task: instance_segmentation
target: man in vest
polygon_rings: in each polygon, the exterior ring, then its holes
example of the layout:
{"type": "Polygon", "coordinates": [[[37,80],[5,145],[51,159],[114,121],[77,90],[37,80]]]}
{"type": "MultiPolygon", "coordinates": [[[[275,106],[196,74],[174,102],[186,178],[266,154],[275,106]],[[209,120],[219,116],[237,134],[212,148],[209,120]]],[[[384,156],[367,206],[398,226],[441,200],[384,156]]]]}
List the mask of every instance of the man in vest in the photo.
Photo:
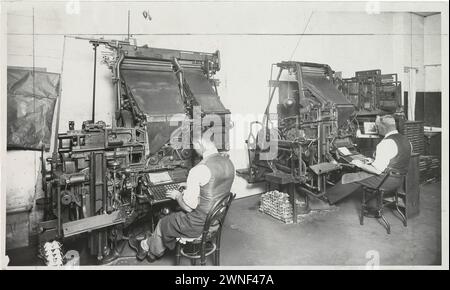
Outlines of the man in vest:
{"type": "MultiPolygon", "coordinates": [[[[411,144],[408,139],[397,131],[396,126],[395,119],[389,115],[377,116],[376,123],[378,133],[384,137],[376,147],[375,160],[368,158],[367,162],[355,159],[351,163],[364,171],[344,174],[341,181],[333,187],[327,193],[328,201],[333,204],[361,188],[360,186],[377,187],[385,176],[384,172],[388,169],[400,174],[406,174],[408,170],[412,148],[411,144]]],[[[384,182],[383,187],[388,190],[396,188],[401,180],[398,176],[392,175],[384,182]]]]}
{"type": "Polygon", "coordinates": [[[166,248],[172,249],[175,247],[177,238],[183,237],[190,238],[197,238],[201,236],[207,214],[216,202],[229,194],[234,180],[235,172],[234,166],[228,157],[219,153],[213,141],[205,133],[204,135],[193,142],[194,148],[198,154],[202,156],[202,161],[190,170],[186,183],[186,189],[182,192],[176,190],[167,193],[167,196],[177,201],[182,210],[166,216],[159,221],[152,235],[148,238],[140,241],[135,238],[129,240],[130,247],[134,249],[137,253],[137,259],[142,260],[146,258],[151,262],[160,257],[164,254],[166,248]]]}

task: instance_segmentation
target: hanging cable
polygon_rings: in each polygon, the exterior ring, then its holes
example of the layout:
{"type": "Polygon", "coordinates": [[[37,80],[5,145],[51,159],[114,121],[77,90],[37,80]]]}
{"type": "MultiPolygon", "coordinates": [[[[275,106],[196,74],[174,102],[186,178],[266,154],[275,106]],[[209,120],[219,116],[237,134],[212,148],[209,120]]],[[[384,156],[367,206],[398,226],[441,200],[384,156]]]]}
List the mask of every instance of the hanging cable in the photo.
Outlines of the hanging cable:
{"type": "Polygon", "coordinates": [[[299,38],[293,51],[289,60],[291,61],[300,43],[302,38],[305,33],[307,28],[308,28],[310,21],[314,12],[315,11],[312,11],[307,22],[303,31],[299,38]]]}

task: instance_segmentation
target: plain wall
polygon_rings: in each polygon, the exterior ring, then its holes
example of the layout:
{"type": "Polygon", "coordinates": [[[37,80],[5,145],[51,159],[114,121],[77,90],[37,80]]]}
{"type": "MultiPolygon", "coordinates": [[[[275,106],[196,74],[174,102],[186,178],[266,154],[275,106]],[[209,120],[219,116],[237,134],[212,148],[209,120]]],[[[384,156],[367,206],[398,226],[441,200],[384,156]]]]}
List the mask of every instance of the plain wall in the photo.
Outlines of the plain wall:
{"type": "Polygon", "coordinates": [[[424,59],[425,81],[425,92],[441,92],[441,48],[441,17],[440,13],[435,15],[427,16],[424,21],[424,59]]]}
{"type": "MultiPolygon", "coordinates": [[[[260,119],[268,98],[268,84],[271,63],[290,60],[326,63],[345,77],[352,77],[357,70],[381,69],[383,73],[398,73],[401,81],[407,83],[404,66],[424,66],[424,50],[436,56],[440,48],[436,43],[424,45],[424,29],[432,26],[424,25],[424,18],[395,8],[392,13],[368,14],[364,3],[346,3],[346,8],[351,12],[342,12],[339,4],[324,3],[224,2],[212,4],[207,2],[175,3],[126,3],[81,2],[78,13],[75,6],[67,7],[65,3],[43,2],[34,5],[34,41],[33,36],[33,13],[30,3],[8,3],[8,65],[31,67],[34,63],[36,67],[44,67],[51,72],[59,72],[63,69],[60,132],[66,131],[68,120],[76,121],[76,128],[80,128],[82,122],[91,118],[93,59],[92,46],[85,40],[73,39],[74,36],[121,39],[127,35],[127,13],[130,8],[131,18],[130,31],[141,45],[145,44],[156,47],[213,52],[217,49],[221,51],[222,69],[216,76],[220,81],[219,92],[222,102],[232,112],[235,125],[231,133],[232,148],[230,155],[237,169],[248,167],[247,153],[244,142],[248,135],[248,120],[260,119]],[[142,11],[148,11],[152,17],[151,22],[143,18],[142,11]],[[309,25],[305,28],[310,16],[309,25]]],[[[39,154],[33,152],[11,151],[6,154],[7,173],[7,208],[14,208],[33,203],[35,197],[41,195],[39,154]]],[[[100,64],[101,52],[99,52],[97,71],[97,94],[96,119],[111,123],[114,106],[114,98],[110,72],[105,65],[100,64]]],[[[248,185],[242,178],[237,176],[233,189],[238,198],[262,192],[265,187],[248,185]]],[[[423,71],[419,71],[418,86],[425,86],[423,71]]],[[[32,219],[40,219],[33,210],[32,219]]]]}

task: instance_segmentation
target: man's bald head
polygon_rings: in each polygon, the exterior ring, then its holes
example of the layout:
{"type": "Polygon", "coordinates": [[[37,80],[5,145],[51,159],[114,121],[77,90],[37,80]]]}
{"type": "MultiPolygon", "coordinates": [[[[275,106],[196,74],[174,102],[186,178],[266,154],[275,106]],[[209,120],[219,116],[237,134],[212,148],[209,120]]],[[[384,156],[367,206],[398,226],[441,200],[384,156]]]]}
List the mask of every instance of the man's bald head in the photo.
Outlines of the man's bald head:
{"type": "Polygon", "coordinates": [[[392,131],[396,130],[396,123],[394,117],[390,115],[386,115],[382,116],[377,116],[376,121],[376,125],[378,129],[379,134],[383,135],[383,136],[387,134],[392,131]]]}
{"type": "Polygon", "coordinates": [[[202,132],[202,134],[195,136],[193,142],[193,146],[195,150],[198,154],[203,155],[204,152],[210,150],[217,149],[215,144],[213,140],[212,141],[212,136],[213,136],[209,130],[204,130],[204,132],[202,132]]]}

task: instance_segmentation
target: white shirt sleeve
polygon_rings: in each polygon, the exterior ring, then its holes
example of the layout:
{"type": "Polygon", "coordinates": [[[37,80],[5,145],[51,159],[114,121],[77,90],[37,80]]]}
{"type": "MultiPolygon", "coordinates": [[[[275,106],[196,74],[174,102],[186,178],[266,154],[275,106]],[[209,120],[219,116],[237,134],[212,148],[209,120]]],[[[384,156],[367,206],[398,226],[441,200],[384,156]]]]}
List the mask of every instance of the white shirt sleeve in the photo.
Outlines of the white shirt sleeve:
{"type": "Polygon", "coordinates": [[[386,169],[391,159],[397,155],[398,151],[397,145],[396,145],[395,141],[394,141],[390,139],[384,139],[377,145],[376,150],[376,154],[375,159],[372,164],[373,167],[382,172],[386,169]]]}
{"type": "Polygon", "coordinates": [[[190,207],[190,208],[195,209],[199,202],[200,191],[200,187],[208,183],[211,177],[211,173],[208,167],[204,164],[200,164],[192,168],[189,173],[187,179],[186,184],[186,188],[183,193],[183,199],[184,203],[190,207]]]}

